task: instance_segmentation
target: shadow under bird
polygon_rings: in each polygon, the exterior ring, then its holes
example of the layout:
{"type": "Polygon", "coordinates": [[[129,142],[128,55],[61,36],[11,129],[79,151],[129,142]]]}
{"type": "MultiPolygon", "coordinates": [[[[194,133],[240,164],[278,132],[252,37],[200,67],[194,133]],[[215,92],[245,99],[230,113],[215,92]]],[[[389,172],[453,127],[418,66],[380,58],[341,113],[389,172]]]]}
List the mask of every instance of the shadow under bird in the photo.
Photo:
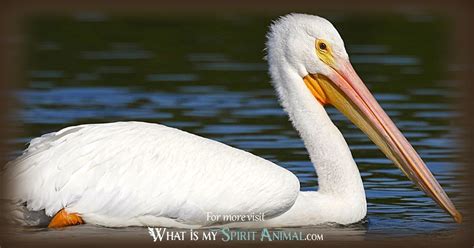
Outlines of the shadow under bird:
{"type": "Polygon", "coordinates": [[[314,225],[326,223],[350,224],[362,220],[367,214],[366,197],[361,177],[345,139],[326,113],[324,105],[332,104],[366,134],[396,166],[458,222],[463,218],[420,157],[376,101],[352,67],[342,39],[331,23],[324,18],[302,14],[289,14],[278,19],[271,26],[267,36],[267,57],[272,83],[289,118],[303,140],[318,176],[319,191],[300,192],[300,184],[296,176],[289,171],[271,162],[244,151],[176,129],[157,124],[138,122],[122,122],[73,126],[33,139],[22,155],[8,164],[3,174],[9,190],[2,197],[8,199],[11,219],[25,225],[44,225],[59,227],[87,223],[111,227],[126,226],[203,227],[221,225],[248,227],[285,227],[314,225]],[[228,223],[223,220],[208,220],[208,213],[220,216],[229,215],[262,214],[265,221],[228,223]]]}

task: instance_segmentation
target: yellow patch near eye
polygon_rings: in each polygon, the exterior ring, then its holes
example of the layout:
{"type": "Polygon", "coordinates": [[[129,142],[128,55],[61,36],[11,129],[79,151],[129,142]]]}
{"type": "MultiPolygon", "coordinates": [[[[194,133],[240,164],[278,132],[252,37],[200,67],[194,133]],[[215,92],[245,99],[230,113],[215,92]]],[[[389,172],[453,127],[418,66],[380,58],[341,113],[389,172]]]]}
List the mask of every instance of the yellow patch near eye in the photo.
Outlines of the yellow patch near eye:
{"type": "Polygon", "coordinates": [[[317,39],[315,43],[316,51],[317,56],[325,63],[332,67],[333,67],[334,63],[334,59],[332,54],[332,50],[328,42],[322,39],[317,39]]]}

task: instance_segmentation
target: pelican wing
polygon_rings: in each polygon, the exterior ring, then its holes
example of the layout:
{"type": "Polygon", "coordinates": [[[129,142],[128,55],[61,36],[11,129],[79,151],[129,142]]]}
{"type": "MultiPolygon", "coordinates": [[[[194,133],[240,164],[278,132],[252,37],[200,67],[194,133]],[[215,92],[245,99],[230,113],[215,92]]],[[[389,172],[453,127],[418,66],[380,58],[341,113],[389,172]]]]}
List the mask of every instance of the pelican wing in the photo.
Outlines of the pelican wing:
{"type": "Polygon", "coordinates": [[[30,212],[44,209],[47,216],[52,216],[61,209],[79,213],[86,222],[111,226],[134,225],[167,225],[164,221],[172,220],[178,223],[193,225],[208,225],[215,222],[207,218],[208,212],[217,215],[263,213],[268,218],[282,214],[294,204],[299,192],[299,182],[292,173],[268,161],[241,150],[176,129],[161,125],[138,122],[116,122],[118,123],[83,125],[70,127],[32,140],[30,145],[20,157],[7,165],[6,178],[10,186],[9,198],[26,203],[30,212]]]}

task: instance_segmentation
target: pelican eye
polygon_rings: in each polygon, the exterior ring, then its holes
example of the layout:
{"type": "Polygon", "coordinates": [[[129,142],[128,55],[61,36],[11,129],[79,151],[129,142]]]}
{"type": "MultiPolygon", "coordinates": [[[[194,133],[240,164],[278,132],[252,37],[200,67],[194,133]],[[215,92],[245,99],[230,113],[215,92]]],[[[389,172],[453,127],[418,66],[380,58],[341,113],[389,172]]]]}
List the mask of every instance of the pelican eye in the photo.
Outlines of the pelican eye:
{"type": "Polygon", "coordinates": [[[324,42],[320,42],[322,43],[319,43],[319,48],[322,50],[326,50],[327,48],[326,44],[324,42]]]}
{"type": "Polygon", "coordinates": [[[330,46],[326,40],[321,39],[317,39],[316,42],[316,49],[321,53],[330,53],[331,51],[330,46]]]}
{"type": "Polygon", "coordinates": [[[315,42],[315,45],[316,53],[320,60],[321,60],[330,66],[333,66],[334,64],[334,60],[331,47],[329,43],[325,40],[321,39],[317,39],[315,42]]]}

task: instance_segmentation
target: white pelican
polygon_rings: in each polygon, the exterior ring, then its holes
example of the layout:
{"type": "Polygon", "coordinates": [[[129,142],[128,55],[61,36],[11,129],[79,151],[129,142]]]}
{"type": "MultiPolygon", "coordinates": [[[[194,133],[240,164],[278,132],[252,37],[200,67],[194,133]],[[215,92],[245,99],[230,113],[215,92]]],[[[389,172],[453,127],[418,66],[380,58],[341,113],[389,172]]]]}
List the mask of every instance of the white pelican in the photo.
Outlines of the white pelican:
{"type": "Polygon", "coordinates": [[[343,41],[331,23],[322,17],[300,14],[289,14],[275,21],[270,27],[267,44],[267,57],[271,78],[281,103],[304,142],[318,176],[319,191],[301,193],[298,178],[289,171],[269,161],[221,143],[162,125],[138,122],[122,122],[73,126],[34,139],[20,157],[9,163],[4,173],[8,188],[5,196],[12,202],[10,215],[24,224],[33,225],[48,224],[50,228],[86,223],[112,227],[125,226],[205,227],[237,224],[209,218],[209,214],[216,216],[250,214],[263,214],[265,222],[237,223],[242,226],[290,227],[331,223],[348,224],[358,222],[366,216],[367,208],[363,183],[346,141],[326,113],[323,105],[332,104],[370,137],[373,142],[414,182],[460,223],[462,217],[419,156],[379,105],[351,66],[343,41]]]}

